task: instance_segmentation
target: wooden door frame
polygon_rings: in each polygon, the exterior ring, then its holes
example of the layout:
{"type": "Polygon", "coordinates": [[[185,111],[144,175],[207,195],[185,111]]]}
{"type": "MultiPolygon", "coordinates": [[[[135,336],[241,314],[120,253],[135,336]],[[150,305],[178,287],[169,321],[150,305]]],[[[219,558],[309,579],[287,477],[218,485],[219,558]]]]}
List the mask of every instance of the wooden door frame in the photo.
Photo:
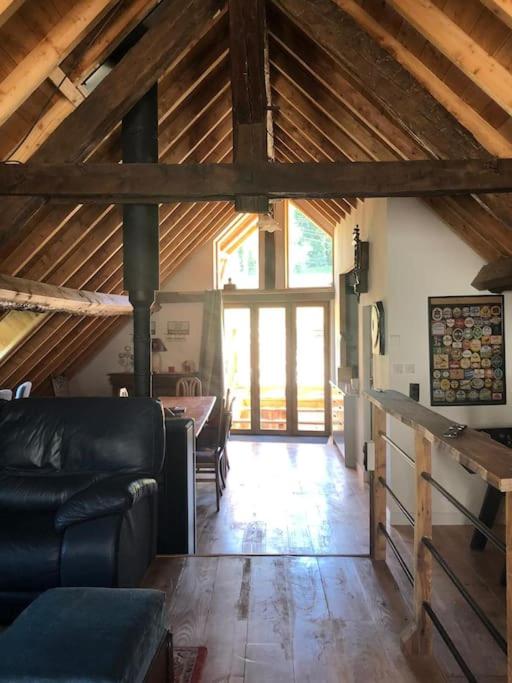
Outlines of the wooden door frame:
{"type": "Polygon", "coordinates": [[[283,301],[282,293],[274,303],[267,298],[263,301],[258,301],[251,297],[244,301],[240,300],[224,304],[224,308],[240,308],[249,309],[251,329],[250,333],[251,345],[250,353],[251,363],[251,429],[232,430],[234,434],[260,436],[316,436],[320,437],[329,436],[331,432],[331,393],[330,388],[331,342],[331,309],[330,302],[324,299],[299,301],[294,297],[287,301],[283,301]],[[297,416],[296,348],[296,307],[321,307],[324,311],[324,398],[325,429],[321,431],[311,430],[298,431],[297,416]],[[287,426],[286,430],[277,430],[261,429],[260,424],[259,352],[259,319],[258,312],[260,308],[283,308],[285,312],[286,358],[286,408],[287,426]]]}

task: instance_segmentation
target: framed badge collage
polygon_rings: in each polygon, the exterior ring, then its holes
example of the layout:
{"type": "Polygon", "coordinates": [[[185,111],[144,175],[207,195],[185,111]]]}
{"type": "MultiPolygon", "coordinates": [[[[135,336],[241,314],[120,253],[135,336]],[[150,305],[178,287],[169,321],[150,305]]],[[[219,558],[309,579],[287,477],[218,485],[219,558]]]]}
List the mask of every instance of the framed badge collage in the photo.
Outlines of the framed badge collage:
{"type": "Polygon", "coordinates": [[[504,318],[504,298],[499,296],[429,297],[430,384],[432,406],[501,405],[506,403],[504,318]]]}

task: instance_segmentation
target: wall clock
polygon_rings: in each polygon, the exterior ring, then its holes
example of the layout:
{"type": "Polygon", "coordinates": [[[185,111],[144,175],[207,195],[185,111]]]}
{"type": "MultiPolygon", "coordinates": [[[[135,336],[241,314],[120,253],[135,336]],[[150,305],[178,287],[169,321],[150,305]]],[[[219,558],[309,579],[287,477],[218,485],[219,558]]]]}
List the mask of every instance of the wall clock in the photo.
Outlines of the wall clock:
{"type": "Polygon", "coordinates": [[[385,318],[384,305],[382,301],[378,301],[373,304],[371,308],[371,333],[372,353],[378,355],[385,355],[385,318]]]}

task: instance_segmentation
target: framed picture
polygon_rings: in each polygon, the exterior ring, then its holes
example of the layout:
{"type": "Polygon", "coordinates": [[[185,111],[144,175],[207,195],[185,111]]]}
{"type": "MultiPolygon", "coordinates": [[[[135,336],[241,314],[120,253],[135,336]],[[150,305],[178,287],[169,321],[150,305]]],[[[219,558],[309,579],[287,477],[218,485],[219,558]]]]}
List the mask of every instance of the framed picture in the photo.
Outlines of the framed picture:
{"type": "Polygon", "coordinates": [[[167,334],[170,338],[175,339],[183,339],[190,334],[190,321],[167,321],[167,334]]]}
{"type": "Polygon", "coordinates": [[[430,297],[428,301],[430,365],[430,390],[432,406],[502,405],[506,403],[504,300],[502,295],[483,296],[430,297]]]}

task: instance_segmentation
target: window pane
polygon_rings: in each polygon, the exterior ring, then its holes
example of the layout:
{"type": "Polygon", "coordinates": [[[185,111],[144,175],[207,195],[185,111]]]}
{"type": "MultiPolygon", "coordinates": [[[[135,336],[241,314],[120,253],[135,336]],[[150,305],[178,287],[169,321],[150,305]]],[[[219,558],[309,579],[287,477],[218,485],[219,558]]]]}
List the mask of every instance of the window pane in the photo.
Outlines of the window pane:
{"type": "Polygon", "coordinates": [[[318,287],[333,286],[333,255],[332,238],[299,210],[293,203],[288,203],[288,281],[290,287],[318,287]]]}
{"type": "Polygon", "coordinates": [[[225,372],[225,386],[231,390],[231,396],[235,398],[233,405],[233,419],[232,428],[247,430],[251,428],[251,364],[250,345],[251,329],[249,308],[226,308],[224,315],[225,356],[224,360],[225,372]]]}
{"type": "Polygon", "coordinates": [[[285,308],[270,308],[264,307],[259,309],[259,371],[260,393],[260,429],[285,431],[287,427],[286,418],[286,313],[285,308]]]}
{"type": "Polygon", "coordinates": [[[240,241],[238,243],[235,238],[226,251],[219,251],[218,258],[219,287],[223,287],[229,280],[240,289],[247,289],[258,288],[259,284],[259,266],[258,262],[259,248],[259,236],[258,231],[256,228],[240,241]]]}
{"type": "Polygon", "coordinates": [[[325,365],[324,348],[325,344],[324,329],[324,308],[311,306],[298,307],[296,312],[297,352],[296,360],[297,372],[297,419],[299,431],[325,431],[325,365]]]}

